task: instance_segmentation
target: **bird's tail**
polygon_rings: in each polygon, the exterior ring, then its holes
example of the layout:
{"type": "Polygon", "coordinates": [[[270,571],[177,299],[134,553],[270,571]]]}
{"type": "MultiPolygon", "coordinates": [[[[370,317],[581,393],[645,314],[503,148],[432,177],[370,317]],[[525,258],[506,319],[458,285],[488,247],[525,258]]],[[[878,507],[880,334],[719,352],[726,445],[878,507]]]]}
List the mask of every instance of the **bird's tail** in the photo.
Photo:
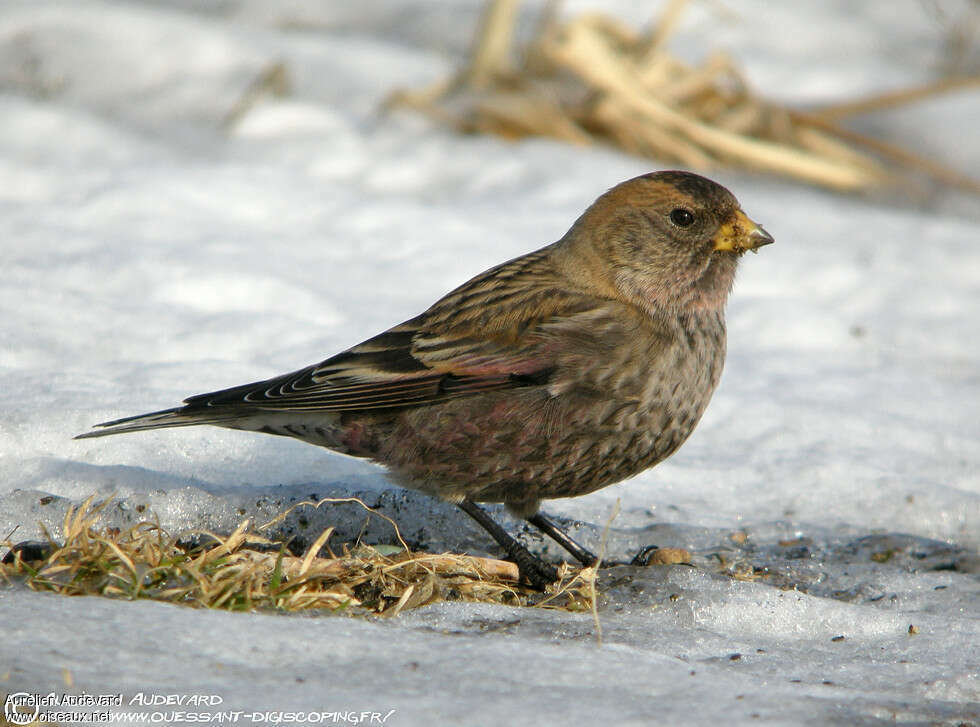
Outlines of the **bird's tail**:
{"type": "Polygon", "coordinates": [[[183,406],[119,419],[97,424],[95,430],[75,436],[74,439],[93,438],[122,433],[165,428],[202,425],[221,425],[236,417],[232,415],[187,406],[183,406]]]}

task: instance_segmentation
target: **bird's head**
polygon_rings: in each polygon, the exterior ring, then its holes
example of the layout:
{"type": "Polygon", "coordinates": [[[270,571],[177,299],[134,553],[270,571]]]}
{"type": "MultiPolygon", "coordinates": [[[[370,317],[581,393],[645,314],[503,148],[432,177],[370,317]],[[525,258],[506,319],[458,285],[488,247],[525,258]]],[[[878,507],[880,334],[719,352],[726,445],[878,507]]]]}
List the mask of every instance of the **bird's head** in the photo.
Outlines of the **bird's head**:
{"type": "Polygon", "coordinates": [[[577,249],[576,255],[592,259],[587,275],[604,275],[604,283],[630,302],[657,311],[688,311],[722,309],[732,285],[738,259],[747,250],[753,251],[774,241],[771,235],[745,215],[734,196],[724,187],[708,179],[688,172],[666,171],[643,175],[619,184],[598,198],[575,224],[566,237],[567,243],[577,249]]]}

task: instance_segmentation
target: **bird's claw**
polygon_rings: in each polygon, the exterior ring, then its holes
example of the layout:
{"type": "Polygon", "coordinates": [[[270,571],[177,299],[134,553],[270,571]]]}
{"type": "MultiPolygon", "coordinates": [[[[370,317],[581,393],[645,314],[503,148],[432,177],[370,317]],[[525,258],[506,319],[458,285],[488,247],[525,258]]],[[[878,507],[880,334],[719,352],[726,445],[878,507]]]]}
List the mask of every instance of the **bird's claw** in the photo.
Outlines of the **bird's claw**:
{"type": "Polygon", "coordinates": [[[559,578],[558,572],[556,568],[532,556],[530,559],[522,558],[518,559],[517,562],[521,582],[525,583],[534,590],[543,591],[550,585],[556,582],[559,578]]]}

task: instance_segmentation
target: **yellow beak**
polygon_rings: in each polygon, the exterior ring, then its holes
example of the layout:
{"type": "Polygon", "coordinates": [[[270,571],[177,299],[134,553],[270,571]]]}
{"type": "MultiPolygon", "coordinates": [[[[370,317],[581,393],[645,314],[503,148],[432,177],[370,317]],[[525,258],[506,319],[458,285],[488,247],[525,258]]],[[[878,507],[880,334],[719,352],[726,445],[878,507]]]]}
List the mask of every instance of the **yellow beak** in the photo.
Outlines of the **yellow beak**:
{"type": "Polygon", "coordinates": [[[760,247],[774,242],[774,238],[763,228],[748,218],[742,211],[738,210],[730,221],[721,226],[713,239],[715,251],[729,251],[739,253],[749,250],[755,251],[760,247]]]}

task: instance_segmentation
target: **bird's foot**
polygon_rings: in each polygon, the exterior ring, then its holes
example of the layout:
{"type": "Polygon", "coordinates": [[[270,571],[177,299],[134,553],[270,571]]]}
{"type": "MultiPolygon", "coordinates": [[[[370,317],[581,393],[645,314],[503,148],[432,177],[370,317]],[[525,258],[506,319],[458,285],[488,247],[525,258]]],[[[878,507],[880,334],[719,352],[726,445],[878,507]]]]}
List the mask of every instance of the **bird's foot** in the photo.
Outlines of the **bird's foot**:
{"type": "Polygon", "coordinates": [[[483,510],[477,505],[471,501],[464,499],[456,505],[469,515],[487,531],[507,553],[510,559],[518,565],[520,581],[527,583],[532,588],[542,591],[549,585],[557,581],[559,576],[557,570],[539,559],[533,555],[498,524],[483,510]]]}
{"type": "Polygon", "coordinates": [[[525,583],[534,590],[543,591],[550,585],[556,582],[559,578],[558,572],[556,568],[536,557],[523,548],[521,552],[510,553],[512,560],[517,563],[521,582],[525,583]]]}

